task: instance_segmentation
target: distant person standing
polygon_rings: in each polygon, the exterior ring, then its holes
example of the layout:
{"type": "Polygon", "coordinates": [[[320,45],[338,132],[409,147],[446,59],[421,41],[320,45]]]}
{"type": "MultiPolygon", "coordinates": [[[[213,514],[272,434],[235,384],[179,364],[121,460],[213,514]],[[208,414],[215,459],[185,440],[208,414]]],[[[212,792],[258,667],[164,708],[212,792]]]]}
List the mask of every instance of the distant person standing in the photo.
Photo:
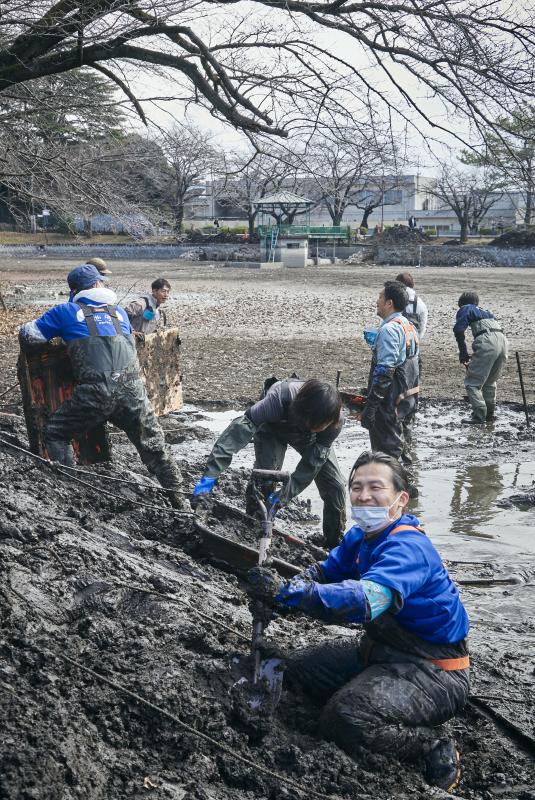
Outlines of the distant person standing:
{"type": "MultiPolygon", "coordinates": [[[[418,335],[419,344],[418,353],[418,366],[419,386],[421,382],[422,372],[422,362],[420,344],[426,332],[428,317],[428,310],[426,305],[422,299],[417,295],[414,286],[414,280],[410,272],[399,273],[396,280],[405,286],[409,301],[402,314],[412,324],[418,335]]],[[[412,439],[412,431],[411,427],[416,413],[418,409],[418,399],[419,395],[417,395],[415,405],[412,411],[405,416],[402,422],[406,442],[410,443],[412,439]]],[[[405,450],[405,459],[407,463],[408,452],[405,450]]]]}
{"type": "Polygon", "coordinates": [[[409,300],[408,304],[403,312],[403,316],[409,320],[415,328],[418,334],[420,343],[424,337],[426,331],[428,319],[428,310],[426,305],[422,299],[416,294],[414,280],[412,276],[408,271],[397,275],[395,279],[405,285],[409,300]]]}
{"type": "Polygon", "coordinates": [[[213,225],[217,232],[219,230],[220,224],[218,218],[214,218],[213,223],[213,225]]]}
{"type": "Polygon", "coordinates": [[[491,312],[480,308],[478,294],[472,290],[461,294],[458,301],[459,308],[453,330],[458,345],[460,363],[466,367],[466,375],[464,383],[472,409],[472,417],[460,420],[464,424],[482,425],[495,420],[497,381],[504,367],[508,354],[508,343],[500,324],[491,312]],[[465,340],[465,331],[470,326],[474,338],[472,357],[468,353],[465,340]]]}
{"type": "Polygon", "coordinates": [[[134,334],[138,338],[142,338],[146,335],[155,332],[159,327],[166,324],[165,312],[159,308],[169,299],[171,288],[170,284],[164,277],[154,280],[151,286],[151,294],[146,294],[124,306],[129,318],[134,334]]]}
{"type": "Polygon", "coordinates": [[[411,230],[415,230],[417,226],[417,222],[415,217],[412,214],[408,219],[408,225],[411,230]]]}

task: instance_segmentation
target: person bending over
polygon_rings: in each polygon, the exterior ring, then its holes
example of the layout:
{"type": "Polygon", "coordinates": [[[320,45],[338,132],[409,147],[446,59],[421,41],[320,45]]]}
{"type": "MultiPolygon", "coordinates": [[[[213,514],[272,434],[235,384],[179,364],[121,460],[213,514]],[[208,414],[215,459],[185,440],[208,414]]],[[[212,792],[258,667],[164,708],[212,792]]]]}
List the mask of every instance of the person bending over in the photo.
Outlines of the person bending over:
{"type": "MultiPolygon", "coordinates": [[[[221,473],[230,465],[233,456],[253,439],[255,451],[254,468],[281,470],[288,444],[302,456],[283,494],[270,498],[272,502],[284,504],[302,492],[311,482],[315,482],[324,504],[323,517],[323,532],[326,545],[332,547],[340,540],[345,522],[345,487],[332,444],[339,434],[343,424],[342,400],[337,390],[330,384],[314,379],[306,381],[296,378],[272,382],[262,399],[247,409],[244,415],[236,418],[218,438],[209,456],[203,476],[194,487],[192,505],[211,493],[221,473]]],[[[248,492],[248,512],[254,511],[250,486],[248,492]]]]}

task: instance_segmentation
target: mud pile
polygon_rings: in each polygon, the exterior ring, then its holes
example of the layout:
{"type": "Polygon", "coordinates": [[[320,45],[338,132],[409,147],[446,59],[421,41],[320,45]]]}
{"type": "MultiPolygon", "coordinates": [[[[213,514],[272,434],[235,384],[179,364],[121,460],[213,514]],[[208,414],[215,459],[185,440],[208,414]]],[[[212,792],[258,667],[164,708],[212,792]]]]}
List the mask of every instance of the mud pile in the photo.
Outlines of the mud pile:
{"type": "MultiPolygon", "coordinates": [[[[150,797],[180,800],[241,800],[309,797],[366,798],[445,797],[424,784],[417,767],[365,752],[354,762],[333,745],[316,738],[317,705],[298,690],[287,685],[271,726],[260,725],[238,713],[230,691],[234,679],[230,667],[234,655],[248,653],[251,623],[241,579],[222,564],[209,563],[199,549],[191,518],[172,511],[162,491],[153,485],[122,434],[114,434],[114,463],[92,468],[93,475],[76,475],[86,484],[80,484],[6,445],[27,446],[20,416],[0,415],[0,502],[0,613],[2,621],[0,672],[0,698],[3,727],[0,754],[0,797],[12,800],[121,800],[150,797]],[[135,484],[111,481],[117,477],[135,484]]],[[[453,724],[463,755],[465,777],[459,795],[477,800],[496,796],[532,800],[535,776],[528,750],[473,705],[453,724]]],[[[513,646],[497,660],[490,641],[474,649],[477,683],[488,695],[528,697],[530,688],[526,671],[519,673],[513,646]]],[[[305,618],[276,620],[269,628],[269,639],[283,651],[327,638],[356,635],[356,630],[328,627],[305,618]]],[[[249,523],[219,511],[205,521],[237,539],[252,542],[256,534],[249,523]]],[[[231,504],[241,499],[245,474],[231,470],[221,483],[220,496],[231,504]]],[[[169,441],[191,443],[194,431],[169,418],[163,421],[169,441]]],[[[182,462],[187,489],[198,474],[199,464],[182,462]]],[[[293,560],[287,544],[275,541],[276,554],[293,560]]],[[[311,553],[303,552],[302,561],[312,561],[311,553]]],[[[300,508],[287,513],[304,516],[300,508]]]]}
{"type": "Polygon", "coordinates": [[[526,229],[524,230],[516,230],[508,231],[497,237],[490,242],[490,246],[502,248],[513,247],[535,247],[535,231],[530,229],[526,229]]]}

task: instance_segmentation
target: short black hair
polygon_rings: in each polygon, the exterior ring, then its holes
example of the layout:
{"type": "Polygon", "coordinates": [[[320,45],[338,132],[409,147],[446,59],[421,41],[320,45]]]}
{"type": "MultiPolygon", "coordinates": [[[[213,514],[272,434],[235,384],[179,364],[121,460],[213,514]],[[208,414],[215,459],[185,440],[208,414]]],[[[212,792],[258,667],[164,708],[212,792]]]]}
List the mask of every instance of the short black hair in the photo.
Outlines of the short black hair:
{"type": "Polygon", "coordinates": [[[465,305],[479,305],[479,298],[478,294],[474,291],[466,291],[461,294],[458,301],[458,307],[460,308],[465,305]]]}
{"type": "Polygon", "coordinates": [[[348,484],[349,490],[351,490],[351,485],[356,471],[361,467],[373,463],[386,465],[391,469],[392,481],[395,490],[399,492],[403,491],[408,492],[409,486],[409,480],[407,472],[400,462],[392,456],[380,451],[373,452],[371,451],[363,451],[356,460],[350,472],[348,484]]]}
{"type": "Polygon", "coordinates": [[[397,281],[386,281],[384,284],[384,294],[385,300],[391,300],[396,311],[404,311],[409,302],[408,294],[405,287],[401,282],[396,280],[397,281]]]}
{"type": "Polygon", "coordinates": [[[153,281],[151,285],[152,291],[156,291],[165,288],[171,289],[171,285],[165,278],[160,278],[153,281]]]}
{"type": "Polygon", "coordinates": [[[312,429],[328,424],[337,424],[339,420],[342,406],[342,399],[337,389],[329,383],[314,379],[308,379],[302,386],[291,404],[290,412],[293,419],[305,424],[307,428],[312,429]]]}
{"type": "Polygon", "coordinates": [[[397,275],[395,280],[401,283],[410,288],[414,288],[414,280],[410,272],[404,272],[397,275]]]}

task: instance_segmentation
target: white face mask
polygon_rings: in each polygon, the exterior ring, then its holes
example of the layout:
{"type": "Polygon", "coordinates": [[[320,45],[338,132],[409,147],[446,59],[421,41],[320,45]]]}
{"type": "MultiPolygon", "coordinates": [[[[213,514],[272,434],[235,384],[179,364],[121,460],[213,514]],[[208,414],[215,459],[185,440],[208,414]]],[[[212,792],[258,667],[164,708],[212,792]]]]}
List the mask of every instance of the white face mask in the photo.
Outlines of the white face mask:
{"type": "Polygon", "coordinates": [[[351,511],[352,518],[361,529],[366,533],[373,533],[389,525],[394,521],[390,516],[390,510],[396,503],[401,496],[402,492],[399,494],[390,506],[352,506],[351,511]]]}

